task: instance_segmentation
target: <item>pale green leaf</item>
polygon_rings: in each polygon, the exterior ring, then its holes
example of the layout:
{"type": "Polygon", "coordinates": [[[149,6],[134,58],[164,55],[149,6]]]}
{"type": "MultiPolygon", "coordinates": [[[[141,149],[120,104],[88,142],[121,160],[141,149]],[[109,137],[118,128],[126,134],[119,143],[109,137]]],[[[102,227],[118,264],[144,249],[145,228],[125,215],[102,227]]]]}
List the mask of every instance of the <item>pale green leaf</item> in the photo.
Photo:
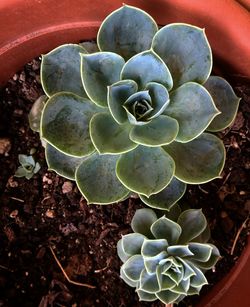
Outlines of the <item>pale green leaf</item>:
{"type": "Polygon", "coordinates": [[[157,300],[157,298],[155,294],[145,292],[145,291],[138,289],[136,291],[139,297],[139,300],[142,301],[146,301],[151,302],[157,300]]]}
{"type": "Polygon", "coordinates": [[[117,164],[117,175],[121,182],[129,189],[137,193],[147,196],[158,193],[166,187],[171,180],[174,174],[175,165],[173,159],[169,155],[165,153],[163,149],[159,147],[155,147],[151,148],[140,145],[133,150],[127,153],[122,154],[117,164]]]}
{"type": "Polygon", "coordinates": [[[141,252],[141,248],[145,238],[146,238],[145,236],[139,233],[130,233],[132,234],[128,234],[122,237],[122,245],[124,252],[130,255],[140,254],[141,252]]]}
{"type": "Polygon", "coordinates": [[[190,250],[194,255],[191,257],[190,258],[191,260],[195,260],[203,262],[207,262],[210,258],[212,253],[213,247],[208,244],[204,244],[192,242],[188,244],[190,250]]]}
{"type": "Polygon", "coordinates": [[[42,113],[42,111],[48,98],[47,97],[46,95],[42,95],[34,102],[28,116],[29,124],[30,127],[33,131],[38,132],[40,131],[40,124],[42,113]]]}
{"type": "Polygon", "coordinates": [[[127,261],[131,256],[131,255],[126,253],[124,250],[122,242],[122,239],[120,239],[117,244],[117,253],[119,257],[123,263],[127,261]]]}
{"type": "Polygon", "coordinates": [[[180,295],[177,293],[172,292],[169,290],[164,290],[166,291],[161,291],[155,294],[158,299],[165,304],[170,304],[175,302],[176,300],[180,295]]]}
{"type": "Polygon", "coordinates": [[[149,238],[153,237],[152,236],[152,234],[150,230],[151,225],[157,220],[157,217],[155,213],[152,209],[148,209],[144,208],[142,209],[138,209],[132,219],[131,223],[131,227],[134,232],[142,234],[149,238]]]}
{"type": "Polygon", "coordinates": [[[139,289],[144,291],[150,293],[154,294],[160,290],[160,286],[158,282],[156,274],[148,274],[145,268],[141,273],[140,280],[140,287],[139,289]]]}
{"type": "Polygon", "coordinates": [[[123,270],[127,278],[128,278],[133,281],[138,281],[142,272],[144,269],[144,264],[143,257],[140,255],[135,255],[131,257],[122,265],[122,270],[123,270]]]}
{"type": "Polygon", "coordinates": [[[141,255],[142,253],[143,257],[152,257],[156,256],[160,253],[164,251],[167,251],[168,243],[166,239],[156,239],[152,240],[148,239],[144,239],[141,250],[141,255]]]}
{"type": "Polygon", "coordinates": [[[179,257],[193,256],[193,253],[189,250],[189,246],[187,245],[172,245],[167,248],[167,251],[170,256],[179,257]]]}

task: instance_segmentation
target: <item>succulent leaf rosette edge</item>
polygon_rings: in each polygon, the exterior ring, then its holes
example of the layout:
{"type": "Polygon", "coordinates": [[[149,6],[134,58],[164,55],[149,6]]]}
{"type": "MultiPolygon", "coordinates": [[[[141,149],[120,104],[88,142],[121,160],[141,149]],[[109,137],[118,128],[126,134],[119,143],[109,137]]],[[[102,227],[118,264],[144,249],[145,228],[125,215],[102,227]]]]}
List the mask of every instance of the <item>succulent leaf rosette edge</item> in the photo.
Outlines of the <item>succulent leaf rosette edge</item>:
{"type": "Polygon", "coordinates": [[[145,12],[132,6],[124,5],[106,18],[101,25],[97,38],[97,50],[90,54],[82,45],[68,44],[58,47],[42,57],[41,72],[41,81],[46,96],[36,107],[35,118],[30,119],[40,133],[41,139],[46,142],[46,158],[48,167],[64,177],[74,180],[88,203],[109,204],[123,200],[133,193],[137,193],[143,202],[154,208],[169,210],[184,194],[187,183],[194,184],[204,183],[220,176],[225,160],[225,149],[221,140],[210,132],[217,132],[229,126],[235,118],[239,102],[230,85],[222,78],[210,75],[212,67],[212,53],[204,30],[194,26],[182,23],[175,23],[164,26],[159,30],[155,20],[145,12]]]}

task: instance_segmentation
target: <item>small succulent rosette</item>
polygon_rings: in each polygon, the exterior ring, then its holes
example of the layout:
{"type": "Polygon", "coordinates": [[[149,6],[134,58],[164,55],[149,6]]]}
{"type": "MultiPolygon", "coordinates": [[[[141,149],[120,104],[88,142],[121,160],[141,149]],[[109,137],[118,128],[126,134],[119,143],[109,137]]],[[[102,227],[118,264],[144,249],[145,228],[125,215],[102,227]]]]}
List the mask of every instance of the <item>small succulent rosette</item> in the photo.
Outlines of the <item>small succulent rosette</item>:
{"type": "Polygon", "coordinates": [[[186,183],[197,184],[205,183],[220,176],[225,160],[225,150],[223,144],[212,132],[220,131],[231,124],[238,108],[239,100],[228,83],[223,78],[210,76],[212,65],[212,52],[203,29],[183,23],[175,23],[164,26],[159,30],[155,21],[145,12],[137,8],[125,5],[105,18],[98,32],[96,52],[90,54],[82,45],[70,44],[60,46],[42,57],[41,80],[47,98],[36,105],[36,121],[31,120],[36,129],[39,124],[41,139],[47,142],[46,151],[46,158],[49,168],[63,176],[76,181],[81,192],[89,203],[106,204],[120,201],[129,196],[131,192],[138,193],[140,198],[149,206],[167,210],[184,194],[186,183]]]}
{"type": "Polygon", "coordinates": [[[208,232],[206,219],[201,210],[191,209],[185,211],[180,214],[176,222],[164,216],[158,219],[153,209],[138,209],[132,220],[132,228],[134,233],[124,235],[117,245],[118,254],[123,263],[121,270],[121,277],[130,287],[135,287],[140,300],[145,301],[154,301],[158,299],[164,303],[167,304],[180,302],[185,296],[190,295],[199,294],[201,289],[207,282],[204,271],[212,268],[220,257],[219,251],[214,245],[207,243],[208,237],[208,232]]]}

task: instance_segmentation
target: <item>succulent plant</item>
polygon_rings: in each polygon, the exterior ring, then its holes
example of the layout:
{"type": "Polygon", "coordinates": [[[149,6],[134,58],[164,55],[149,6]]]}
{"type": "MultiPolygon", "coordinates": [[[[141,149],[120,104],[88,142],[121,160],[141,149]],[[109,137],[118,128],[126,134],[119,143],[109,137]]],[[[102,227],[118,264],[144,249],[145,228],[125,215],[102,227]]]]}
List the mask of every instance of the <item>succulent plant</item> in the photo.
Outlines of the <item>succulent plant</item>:
{"type": "Polygon", "coordinates": [[[239,102],[230,85],[223,78],[210,76],[212,65],[212,52],[203,29],[191,25],[180,23],[169,24],[159,30],[155,21],[145,12],[137,8],[125,5],[105,18],[97,35],[97,52],[89,53],[81,45],[73,44],[62,45],[42,57],[41,81],[48,100],[41,101],[37,110],[42,111],[40,129],[41,138],[47,142],[46,157],[49,168],[67,178],[75,180],[81,192],[89,203],[108,204],[125,199],[132,192],[138,193],[143,202],[152,207],[168,210],[185,193],[186,183],[197,184],[204,183],[220,176],[225,160],[225,150],[221,141],[208,131],[216,132],[230,125],[235,117],[239,102]]]}
{"type": "Polygon", "coordinates": [[[138,209],[132,220],[132,228],[134,233],[123,235],[117,246],[118,254],[123,263],[121,270],[121,278],[130,286],[136,288],[136,291],[141,301],[154,301],[158,299],[164,303],[167,304],[180,302],[185,296],[190,295],[199,294],[201,289],[207,282],[204,271],[212,268],[220,257],[218,249],[212,244],[206,243],[208,239],[207,232],[207,224],[206,219],[201,210],[191,209],[185,211],[181,213],[176,222],[165,216],[158,218],[152,209],[138,209]]]}
{"type": "Polygon", "coordinates": [[[33,175],[37,173],[40,169],[41,168],[39,163],[35,161],[32,155],[28,156],[23,154],[19,154],[18,156],[19,164],[20,162],[21,166],[19,166],[14,175],[14,176],[19,177],[25,177],[26,179],[30,179],[34,176],[33,175]]]}

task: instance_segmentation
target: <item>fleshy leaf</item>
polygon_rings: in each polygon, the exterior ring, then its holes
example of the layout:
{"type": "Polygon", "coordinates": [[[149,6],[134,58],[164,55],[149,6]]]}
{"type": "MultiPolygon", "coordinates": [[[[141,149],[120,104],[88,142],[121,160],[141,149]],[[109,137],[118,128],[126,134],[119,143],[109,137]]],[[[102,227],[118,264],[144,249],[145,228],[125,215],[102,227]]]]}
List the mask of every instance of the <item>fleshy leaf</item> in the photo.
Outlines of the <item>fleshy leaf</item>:
{"type": "Polygon", "coordinates": [[[176,299],[181,295],[177,293],[175,293],[169,290],[164,290],[166,291],[161,291],[155,294],[158,299],[165,304],[170,304],[176,301],[176,299]]]}
{"type": "Polygon", "coordinates": [[[192,81],[203,84],[206,81],[210,74],[212,67],[212,56],[211,49],[207,40],[204,30],[194,26],[182,23],[174,23],[163,27],[163,28],[158,31],[153,40],[152,46],[154,51],[162,58],[168,67],[173,78],[175,88],[187,82],[192,81]]]}
{"type": "Polygon", "coordinates": [[[137,125],[132,128],[129,136],[132,141],[139,144],[152,147],[156,147],[168,144],[172,142],[176,137],[178,133],[179,127],[178,122],[174,119],[168,116],[161,115],[150,122],[146,125],[137,125]]]}
{"type": "Polygon", "coordinates": [[[173,177],[173,178],[169,184],[160,192],[156,194],[150,196],[149,198],[139,194],[139,196],[144,203],[153,208],[159,209],[162,210],[170,210],[173,205],[183,196],[186,190],[186,184],[173,177]]]}
{"type": "Polygon", "coordinates": [[[108,204],[122,200],[129,192],[121,183],[117,178],[115,172],[116,163],[119,156],[117,155],[103,155],[93,154],[81,163],[76,172],[76,181],[79,189],[89,203],[102,204],[108,204]]]}
{"type": "Polygon", "coordinates": [[[160,287],[157,278],[156,274],[148,274],[145,268],[141,273],[140,280],[140,290],[142,290],[149,293],[153,293],[154,294],[160,290],[160,287]]]}
{"type": "Polygon", "coordinates": [[[34,102],[28,116],[29,124],[30,127],[33,131],[38,132],[40,131],[40,124],[42,113],[42,109],[43,111],[46,102],[48,98],[46,95],[42,95],[34,102]]]}
{"type": "Polygon", "coordinates": [[[108,87],[108,104],[110,112],[113,117],[117,122],[117,123],[121,124],[127,121],[127,114],[124,108],[123,109],[123,105],[128,98],[133,94],[137,92],[138,88],[138,87],[135,81],[131,80],[123,80],[116,83],[115,83],[108,87]]]}
{"type": "Polygon", "coordinates": [[[173,85],[173,81],[170,73],[168,68],[164,62],[153,50],[148,50],[141,53],[137,54],[128,60],[124,66],[121,72],[121,79],[131,79],[135,81],[138,85],[140,90],[144,89],[149,82],[155,82],[160,83],[166,87],[169,91],[173,85]]]}
{"type": "Polygon", "coordinates": [[[156,256],[160,253],[167,250],[168,244],[167,240],[165,239],[156,239],[152,240],[144,239],[141,250],[141,255],[142,253],[143,257],[152,257],[156,256]]]}
{"type": "Polygon", "coordinates": [[[209,244],[212,248],[212,252],[210,258],[207,262],[203,262],[192,260],[192,263],[196,266],[203,270],[207,270],[213,268],[216,263],[220,258],[221,257],[219,251],[215,245],[209,244]]]}
{"type": "Polygon", "coordinates": [[[206,219],[201,210],[195,209],[191,209],[184,211],[179,217],[177,223],[181,226],[182,232],[179,239],[179,244],[183,244],[187,243],[191,240],[196,237],[201,233],[203,232],[206,227],[207,223],[206,219]]]}
{"type": "Polygon", "coordinates": [[[130,255],[140,254],[141,252],[141,248],[145,238],[145,236],[139,233],[130,233],[132,234],[128,234],[122,237],[122,245],[125,252],[126,253],[130,255]]]}
{"type": "Polygon", "coordinates": [[[103,22],[98,32],[97,38],[97,42],[100,50],[105,51],[111,51],[119,54],[126,60],[127,60],[134,55],[143,51],[150,49],[151,43],[154,36],[158,29],[157,25],[150,15],[143,11],[137,8],[128,5],[124,5],[120,8],[111,13],[103,22]]]}
{"type": "Polygon", "coordinates": [[[113,118],[110,114],[104,113],[98,113],[91,118],[90,125],[90,133],[91,139],[95,147],[100,154],[117,154],[127,152],[137,147],[139,145],[132,141],[129,137],[130,129],[131,131],[131,126],[127,124],[119,125],[113,118]]]}
{"type": "Polygon", "coordinates": [[[120,276],[123,280],[125,282],[130,286],[132,287],[136,287],[138,285],[138,281],[134,281],[128,278],[125,274],[123,269],[121,268],[120,272],[120,276]]]}
{"type": "Polygon", "coordinates": [[[183,259],[182,258],[178,258],[179,261],[182,262],[184,270],[183,280],[186,280],[192,276],[196,274],[195,273],[191,266],[183,259]]]}
{"type": "Polygon", "coordinates": [[[169,255],[176,257],[181,257],[192,256],[193,254],[189,249],[188,245],[172,245],[174,246],[170,246],[167,248],[167,252],[169,253],[169,255]]]}
{"type": "Polygon", "coordinates": [[[75,173],[76,169],[81,163],[85,158],[84,157],[82,158],[70,156],[63,153],[52,146],[48,143],[47,142],[45,152],[46,160],[48,167],[49,170],[53,170],[54,171],[58,174],[62,176],[71,180],[75,180],[75,173]]]}
{"type": "Polygon", "coordinates": [[[195,274],[196,275],[191,276],[190,281],[191,286],[196,287],[200,287],[204,285],[208,284],[206,277],[204,275],[201,270],[196,267],[196,266],[191,263],[189,263],[193,270],[194,270],[195,274]]]}
{"type": "Polygon", "coordinates": [[[140,277],[142,270],[144,270],[144,266],[143,257],[140,255],[135,255],[130,258],[123,264],[122,269],[127,277],[133,281],[138,281],[140,277]]]}
{"type": "Polygon", "coordinates": [[[174,174],[175,165],[173,159],[169,155],[165,155],[164,151],[159,147],[154,147],[152,148],[139,145],[138,147],[131,151],[127,153],[122,154],[120,158],[117,163],[117,175],[121,182],[129,189],[135,192],[148,196],[159,192],[165,188],[171,180],[174,174]]]}
{"type": "Polygon", "coordinates": [[[88,155],[94,151],[94,147],[91,141],[89,133],[89,122],[91,117],[100,109],[88,100],[80,97],[71,93],[66,93],[62,92],[54,95],[48,100],[44,108],[41,121],[41,136],[54,147],[66,154],[80,157],[88,155]]]}
{"type": "Polygon", "coordinates": [[[178,121],[179,125],[179,131],[175,141],[184,142],[188,142],[195,138],[203,132],[208,126],[211,122],[219,113],[214,103],[212,98],[206,89],[202,86],[196,83],[192,82],[188,82],[178,88],[170,94],[170,103],[164,113],[169,116],[174,118],[178,121]]]}
{"type": "Polygon", "coordinates": [[[120,73],[123,66],[125,62],[123,58],[118,55],[114,53],[108,52],[97,52],[99,53],[87,54],[81,54],[81,75],[84,88],[89,98],[98,105],[103,107],[107,107],[107,87],[116,82],[120,80],[120,73]]]}
{"type": "Polygon", "coordinates": [[[135,214],[131,222],[131,227],[134,232],[142,234],[149,238],[153,237],[152,236],[152,234],[150,230],[151,225],[157,220],[157,217],[155,213],[152,209],[142,208],[144,209],[138,209],[135,214]]]}
{"type": "Polygon", "coordinates": [[[144,89],[149,91],[150,98],[151,96],[153,110],[152,111],[147,118],[149,120],[159,116],[161,114],[162,114],[168,105],[169,103],[169,96],[168,92],[165,87],[161,84],[153,82],[151,82],[147,84],[148,85],[144,89]]]}
{"type": "Polygon", "coordinates": [[[138,289],[136,291],[139,297],[139,300],[142,301],[146,301],[151,302],[156,300],[157,298],[155,294],[145,292],[145,291],[138,289]]]}
{"type": "Polygon", "coordinates": [[[223,144],[221,140],[217,137],[211,134],[207,133],[203,133],[195,139],[190,142],[186,143],[173,142],[170,144],[163,147],[174,159],[176,163],[175,177],[180,180],[187,183],[194,184],[205,183],[219,177],[222,170],[224,166],[225,160],[225,149],[223,144]]]}
{"type": "Polygon", "coordinates": [[[213,247],[208,244],[203,244],[192,242],[188,244],[190,250],[194,255],[189,259],[194,260],[192,259],[203,262],[207,262],[209,260],[212,253],[213,247]]]}
{"type": "Polygon", "coordinates": [[[80,72],[80,54],[84,54],[87,53],[85,49],[79,45],[75,44],[66,44],[56,48],[47,54],[42,56],[41,71],[41,80],[43,88],[47,96],[51,96],[56,93],[61,92],[71,92],[80,96],[87,98],[85,91],[82,84],[80,72]]]}
{"type": "Polygon", "coordinates": [[[188,288],[189,290],[190,283],[190,279],[184,280],[182,279],[180,283],[178,285],[171,289],[171,291],[181,294],[185,294],[183,295],[187,294],[188,288]]]}
{"type": "Polygon", "coordinates": [[[168,242],[170,246],[176,244],[182,231],[180,226],[176,223],[172,221],[164,216],[162,217],[152,224],[151,229],[151,231],[155,238],[160,239],[166,239],[168,242]]]}
{"type": "Polygon", "coordinates": [[[117,244],[117,253],[119,257],[123,263],[127,261],[131,256],[131,255],[126,253],[124,250],[122,242],[122,239],[120,239],[117,244]]]}
{"type": "Polygon", "coordinates": [[[213,119],[213,120],[207,129],[209,131],[220,131],[231,125],[234,120],[236,116],[240,100],[240,98],[236,96],[232,88],[228,82],[224,79],[220,77],[214,76],[210,76],[204,85],[204,87],[208,90],[214,101],[216,106],[222,112],[217,117],[213,119]]]}
{"type": "Polygon", "coordinates": [[[166,258],[167,256],[167,252],[165,251],[163,251],[161,252],[155,256],[151,257],[144,257],[144,264],[146,269],[149,274],[155,273],[156,271],[157,266],[159,265],[160,261],[166,258]]]}

